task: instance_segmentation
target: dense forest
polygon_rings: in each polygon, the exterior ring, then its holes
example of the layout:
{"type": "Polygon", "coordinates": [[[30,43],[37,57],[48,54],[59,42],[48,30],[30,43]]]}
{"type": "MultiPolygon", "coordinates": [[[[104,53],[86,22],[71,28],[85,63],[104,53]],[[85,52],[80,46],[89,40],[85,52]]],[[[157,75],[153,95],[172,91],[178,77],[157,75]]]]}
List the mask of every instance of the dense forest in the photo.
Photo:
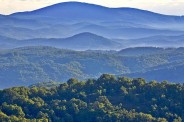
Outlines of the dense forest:
{"type": "Polygon", "coordinates": [[[97,79],[89,79],[84,81],[80,81],[76,79],[72,78],[65,83],[60,84],[56,87],[52,87],[48,88],[44,87],[38,87],[34,85],[30,87],[16,87],[5,89],[0,91],[0,121],[5,122],[9,121],[16,122],[22,121],[23,122],[27,121],[34,122],[74,122],[93,122],[95,121],[100,122],[104,121],[109,122],[119,122],[121,121],[130,122],[182,122],[184,119],[184,87],[182,84],[178,84],[168,83],[167,81],[159,82],[155,81],[147,82],[142,78],[132,79],[124,77],[116,77],[113,75],[107,74],[103,74],[97,79]]]}
{"type": "Polygon", "coordinates": [[[4,50],[0,50],[0,82],[1,84],[0,89],[2,89],[14,86],[27,86],[35,83],[42,82],[56,81],[63,82],[68,80],[69,78],[74,77],[80,80],[84,80],[88,78],[98,78],[101,74],[108,73],[122,76],[133,77],[144,77],[147,81],[154,80],[161,81],[166,80],[180,83],[184,82],[183,79],[183,74],[180,72],[184,72],[184,48],[160,48],[148,47],[132,48],[124,49],[120,51],[93,51],[89,50],[85,51],[75,51],[50,47],[43,47],[25,47],[14,49],[4,50]]]}

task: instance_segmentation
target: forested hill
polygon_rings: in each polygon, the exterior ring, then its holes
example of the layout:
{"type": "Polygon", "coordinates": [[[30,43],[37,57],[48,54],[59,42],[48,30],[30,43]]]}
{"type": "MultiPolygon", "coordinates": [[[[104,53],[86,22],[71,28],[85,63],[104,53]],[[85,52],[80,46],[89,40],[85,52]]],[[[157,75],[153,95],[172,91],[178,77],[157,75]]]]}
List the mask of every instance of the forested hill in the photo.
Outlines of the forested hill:
{"type": "Polygon", "coordinates": [[[130,122],[182,122],[184,119],[184,86],[180,84],[174,84],[164,81],[160,83],[156,82],[157,81],[147,82],[143,78],[134,79],[130,79],[125,77],[121,77],[117,78],[114,75],[105,74],[96,80],[91,79],[84,81],[79,82],[77,79],[69,79],[67,82],[55,87],[48,89],[44,87],[36,87],[34,86],[30,88],[24,87],[16,87],[0,91],[0,121],[3,122],[9,121],[18,122],[20,121],[35,122],[41,121],[46,122],[101,122],[119,122],[121,121],[130,122]]]}
{"type": "Polygon", "coordinates": [[[102,74],[106,73],[125,76],[134,77],[143,77],[148,81],[152,80],[156,80],[160,82],[166,80],[174,82],[182,83],[184,82],[183,73],[180,73],[184,71],[184,62],[183,64],[184,56],[184,48],[153,48],[149,47],[135,48],[130,48],[119,51],[76,51],[61,49],[50,47],[25,47],[21,48],[6,50],[0,50],[0,89],[2,89],[14,86],[28,86],[35,83],[42,82],[56,81],[59,82],[67,81],[69,78],[73,77],[82,80],[89,78],[98,78],[102,74]]]}

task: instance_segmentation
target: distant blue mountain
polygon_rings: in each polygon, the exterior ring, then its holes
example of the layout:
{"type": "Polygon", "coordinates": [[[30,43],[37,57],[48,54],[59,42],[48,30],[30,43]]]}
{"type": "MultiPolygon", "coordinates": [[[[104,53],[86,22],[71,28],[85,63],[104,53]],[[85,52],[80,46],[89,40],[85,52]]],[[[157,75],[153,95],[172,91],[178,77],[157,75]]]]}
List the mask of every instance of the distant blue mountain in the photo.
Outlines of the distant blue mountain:
{"type": "Polygon", "coordinates": [[[83,33],[80,33],[75,35],[71,37],[66,38],[52,39],[40,39],[26,40],[24,41],[26,46],[27,46],[27,42],[30,42],[31,47],[32,46],[34,45],[39,46],[37,45],[52,46],[62,48],[68,49],[79,50],[103,50],[116,49],[121,48],[121,44],[113,41],[109,39],[87,32],[83,33]]]}
{"type": "Polygon", "coordinates": [[[123,50],[119,52],[122,55],[133,55],[133,56],[145,54],[154,54],[158,52],[162,52],[164,50],[159,48],[161,48],[175,47],[175,48],[184,46],[184,35],[172,36],[154,36],[136,39],[111,39],[101,36],[88,32],[82,32],[84,33],[79,33],[70,37],[71,36],[64,38],[38,38],[19,40],[3,36],[0,36],[0,44],[1,48],[0,49],[8,49],[27,46],[50,46],[60,48],[76,50],[119,50],[123,49],[123,50]],[[153,49],[151,48],[149,47],[153,47],[153,49]],[[154,48],[154,47],[158,47],[158,48],[154,48]],[[124,49],[126,48],[128,48],[129,49],[124,49]]]}
{"type": "Polygon", "coordinates": [[[2,46],[2,48],[14,48],[28,46],[50,46],[60,48],[76,50],[109,50],[113,49],[115,50],[123,48],[121,47],[123,46],[119,43],[103,37],[98,35],[87,32],[83,32],[85,33],[80,33],[70,37],[64,38],[53,38],[49,39],[45,38],[39,38],[24,40],[18,40],[1,36],[0,37],[0,46],[2,46]]]}
{"type": "MultiPolygon", "coordinates": [[[[42,44],[49,46],[55,46],[55,41],[50,41],[48,44],[48,40],[62,40],[63,46],[59,46],[63,48],[67,41],[67,44],[78,44],[83,49],[95,49],[89,46],[99,47],[97,49],[103,44],[104,49],[114,49],[114,45],[121,45],[118,47],[134,47],[153,46],[168,47],[173,46],[177,47],[183,45],[183,37],[179,37],[177,36],[184,35],[184,16],[178,16],[164,15],[144,10],[137,9],[133,8],[110,8],[97,5],[90,4],[77,2],[64,2],[36,10],[33,11],[16,13],[6,16],[0,15],[0,35],[17,40],[22,40],[22,44],[26,40],[33,44],[33,43],[29,41],[42,40],[42,44]],[[95,39],[95,41],[90,39],[89,33],[101,36],[107,39],[95,39]],[[170,37],[172,36],[176,37],[174,40],[170,37]],[[80,32],[84,36],[78,35],[80,32]],[[66,40],[69,36],[70,41],[66,40]],[[71,37],[76,34],[77,36],[71,37]],[[106,46],[107,43],[110,46],[106,46]],[[88,42],[83,40],[88,40],[88,42]],[[103,43],[100,41],[103,40],[103,43]]],[[[68,45],[64,48],[76,49],[72,45],[68,45]]]]}
{"type": "Polygon", "coordinates": [[[149,11],[141,10],[133,8],[109,8],[97,5],[84,3],[76,2],[63,2],[65,3],[61,3],[50,6],[33,11],[29,12],[16,13],[11,15],[11,16],[18,17],[26,16],[28,17],[32,16],[36,17],[49,17],[58,18],[66,20],[80,20],[85,21],[83,20],[94,21],[94,20],[103,21],[107,20],[110,21],[130,21],[138,23],[147,22],[147,23],[154,22],[164,23],[169,22],[173,22],[171,23],[178,22],[184,22],[184,17],[178,16],[171,16],[154,13],[149,11]]]}
{"type": "Polygon", "coordinates": [[[156,47],[183,47],[184,45],[184,35],[173,36],[169,36],[157,35],[159,36],[154,36],[142,38],[137,39],[121,40],[117,41],[120,43],[122,43],[122,45],[126,44],[128,48],[129,47],[151,47],[149,46],[156,47]]]}

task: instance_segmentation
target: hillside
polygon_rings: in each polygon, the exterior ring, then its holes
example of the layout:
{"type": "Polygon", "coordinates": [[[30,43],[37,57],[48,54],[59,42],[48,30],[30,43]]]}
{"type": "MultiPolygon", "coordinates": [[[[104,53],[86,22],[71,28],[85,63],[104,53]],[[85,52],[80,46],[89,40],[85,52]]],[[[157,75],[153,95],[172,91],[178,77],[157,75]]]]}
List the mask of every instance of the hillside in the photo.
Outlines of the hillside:
{"type": "Polygon", "coordinates": [[[128,56],[135,56],[146,55],[150,55],[162,53],[162,52],[166,50],[163,48],[148,47],[131,47],[133,48],[128,48],[120,50],[118,53],[119,55],[128,56]]]}
{"type": "Polygon", "coordinates": [[[183,63],[179,63],[177,64],[169,65],[166,67],[164,67],[153,70],[142,72],[135,73],[123,75],[123,76],[134,77],[143,77],[149,81],[151,81],[153,79],[159,81],[161,81],[165,79],[165,80],[169,80],[168,79],[174,82],[178,82],[182,79],[180,78],[183,78],[183,74],[180,73],[184,71],[184,65],[183,63]]]}
{"type": "Polygon", "coordinates": [[[134,77],[139,77],[144,76],[148,80],[156,80],[160,81],[167,80],[175,82],[184,82],[182,74],[181,75],[183,65],[184,53],[184,48],[168,48],[166,49],[149,47],[151,48],[136,48],[132,50],[132,48],[119,51],[89,51],[77,51],[67,50],[49,47],[25,47],[21,48],[6,50],[0,50],[0,77],[1,89],[14,86],[30,85],[39,82],[58,81],[62,82],[67,80],[72,77],[77,78],[81,80],[86,79],[91,77],[95,78],[99,76],[104,73],[109,73],[117,75],[129,76],[134,77]],[[144,75],[141,73],[149,73],[149,75],[144,75]],[[147,53],[148,50],[155,53],[147,53]],[[140,54],[136,55],[138,51],[140,54]]]}
{"type": "Polygon", "coordinates": [[[102,73],[106,72],[119,74],[126,70],[121,64],[122,60],[119,60],[117,56],[105,54],[81,51],[76,51],[60,49],[49,47],[23,47],[25,48],[20,48],[9,50],[4,50],[0,51],[0,61],[1,59],[0,68],[0,81],[3,85],[0,87],[7,87],[25,85],[29,85],[37,82],[50,81],[65,81],[71,77],[75,77],[81,79],[85,79],[89,77],[94,77],[98,76],[102,73]],[[11,75],[11,77],[7,76],[11,75]]]}
{"type": "Polygon", "coordinates": [[[97,80],[89,79],[81,82],[76,79],[70,79],[65,83],[51,89],[49,89],[42,87],[36,87],[34,86],[29,88],[25,87],[16,87],[0,91],[0,97],[1,95],[0,104],[0,121],[5,121],[10,120],[15,122],[22,121],[29,121],[27,122],[36,121],[46,121],[54,122],[58,121],[81,122],[98,122],[105,121],[110,122],[115,121],[138,122],[181,122],[184,120],[183,113],[184,99],[183,95],[184,91],[184,86],[181,84],[177,84],[169,83],[165,81],[160,83],[156,82],[157,81],[147,82],[141,78],[135,79],[131,79],[124,77],[120,77],[116,78],[115,76],[107,74],[103,74],[97,80]]]}

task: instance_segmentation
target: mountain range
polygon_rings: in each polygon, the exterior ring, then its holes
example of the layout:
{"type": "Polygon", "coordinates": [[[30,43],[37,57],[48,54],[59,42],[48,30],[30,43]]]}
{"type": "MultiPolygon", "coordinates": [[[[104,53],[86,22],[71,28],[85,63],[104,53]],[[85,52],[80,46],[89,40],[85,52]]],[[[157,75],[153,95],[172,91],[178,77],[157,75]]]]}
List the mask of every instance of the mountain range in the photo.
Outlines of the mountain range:
{"type": "Polygon", "coordinates": [[[68,49],[75,50],[119,50],[132,47],[158,47],[162,48],[175,47],[175,48],[184,46],[184,35],[172,36],[165,36],[161,35],[148,37],[135,39],[111,39],[101,36],[88,32],[83,32],[70,37],[62,38],[37,38],[21,40],[16,39],[2,36],[0,36],[0,43],[1,49],[11,49],[20,47],[31,46],[52,46],[52,47],[68,49]]]}
{"type": "Polygon", "coordinates": [[[182,48],[184,45],[184,16],[180,16],[164,15],[144,10],[132,8],[110,8],[102,6],[77,2],[65,2],[32,11],[15,13],[10,15],[0,15],[0,83],[2,84],[2,88],[21,85],[30,85],[34,83],[45,81],[65,81],[72,77],[82,80],[91,77],[95,78],[104,73],[109,73],[114,74],[117,76],[144,77],[148,80],[155,80],[160,81],[167,80],[179,83],[183,82],[183,75],[182,75],[184,64],[184,49],[182,48]]]}
{"type": "Polygon", "coordinates": [[[117,49],[140,46],[145,46],[168,47],[172,47],[173,43],[175,47],[179,47],[183,45],[184,25],[184,16],[178,16],[164,15],[144,10],[137,9],[133,8],[109,8],[97,5],[90,4],[77,2],[64,2],[36,10],[27,12],[21,12],[12,14],[7,16],[3,15],[0,16],[0,40],[7,40],[0,43],[5,48],[12,48],[24,46],[32,46],[38,45],[47,46],[51,46],[76,50],[84,50],[88,49],[93,50],[99,49],[99,47],[110,50],[117,49]],[[80,45],[75,47],[71,46],[71,42],[80,45]],[[74,37],[78,37],[75,40],[74,37]],[[109,46],[110,43],[113,46],[109,46]]]}

